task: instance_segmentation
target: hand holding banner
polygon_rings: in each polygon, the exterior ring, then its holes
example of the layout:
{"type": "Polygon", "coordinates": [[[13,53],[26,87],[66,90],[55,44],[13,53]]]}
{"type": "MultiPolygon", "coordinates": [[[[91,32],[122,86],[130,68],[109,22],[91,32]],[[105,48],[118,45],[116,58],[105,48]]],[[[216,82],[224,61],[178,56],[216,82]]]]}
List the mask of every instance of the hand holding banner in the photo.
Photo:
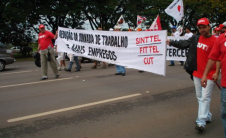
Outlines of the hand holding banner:
{"type": "MultiPolygon", "coordinates": [[[[172,46],[167,45],[167,52],[166,57],[167,55],[166,60],[182,61],[186,61],[186,57],[187,59],[186,55],[188,51],[188,49],[181,50],[181,49],[176,48],[172,46]]],[[[189,37],[183,36],[180,37],[168,36],[167,39],[174,40],[179,40],[177,41],[181,40],[185,40],[189,39],[189,37]]]]}

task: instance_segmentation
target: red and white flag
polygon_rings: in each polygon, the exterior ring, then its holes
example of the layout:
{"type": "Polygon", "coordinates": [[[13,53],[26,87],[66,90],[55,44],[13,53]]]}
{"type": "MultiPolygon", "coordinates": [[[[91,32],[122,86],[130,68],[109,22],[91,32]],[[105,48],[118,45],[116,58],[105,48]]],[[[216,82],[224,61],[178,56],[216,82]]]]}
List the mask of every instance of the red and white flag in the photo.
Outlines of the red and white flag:
{"type": "Polygon", "coordinates": [[[118,20],[117,24],[119,25],[123,25],[125,22],[123,15],[122,14],[118,20]]]}
{"type": "Polygon", "coordinates": [[[177,30],[181,36],[182,32],[183,34],[183,28],[180,24],[180,26],[178,26],[177,30]]]}
{"type": "Polygon", "coordinates": [[[177,24],[180,20],[181,22],[181,20],[184,15],[183,0],[174,0],[165,10],[166,13],[174,18],[177,22],[177,24]]]}
{"type": "Polygon", "coordinates": [[[161,24],[160,20],[159,15],[158,15],[150,27],[149,30],[153,31],[162,30],[161,24]]]}
{"type": "Polygon", "coordinates": [[[137,26],[138,26],[143,23],[143,21],[147,20],[145,19],[147,18],[137,15],[137,26]]]}

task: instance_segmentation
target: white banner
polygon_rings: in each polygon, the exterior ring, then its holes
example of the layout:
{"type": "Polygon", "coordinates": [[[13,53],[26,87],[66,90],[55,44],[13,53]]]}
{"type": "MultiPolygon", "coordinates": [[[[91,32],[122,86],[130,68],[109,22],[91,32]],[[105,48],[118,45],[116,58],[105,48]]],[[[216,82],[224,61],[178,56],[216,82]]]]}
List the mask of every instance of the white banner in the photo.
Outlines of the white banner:
{"type": "Polygon", "coordinates": [[[58,51],[61,52],[72,53],[78,56],[81,56],[92,59],[105,62],[119,65],[124,66],[128,68],[132,68],[149,72],[165,76],[166,48],[166,39],[167,31],[154,31],[132,32],[110,31],[100,31],[84,30],[80,30],[58,27],[58,51]]]}
{"type": "MultiPolygon", "coordinates": [[[[167,55],[166,60],[182,61],[186,61],[186,54],[188,51],[188,49],[181,50],[181,49],[176,48],[172,46],[167,45],[167,52],[166,57],[167,55]]],[[[181,40],[186,40],[190,37],[183,36],[179,37],[171,36],[167,36],[167,39],[174,40],[178,40],[176,41],[181,40]]]]}

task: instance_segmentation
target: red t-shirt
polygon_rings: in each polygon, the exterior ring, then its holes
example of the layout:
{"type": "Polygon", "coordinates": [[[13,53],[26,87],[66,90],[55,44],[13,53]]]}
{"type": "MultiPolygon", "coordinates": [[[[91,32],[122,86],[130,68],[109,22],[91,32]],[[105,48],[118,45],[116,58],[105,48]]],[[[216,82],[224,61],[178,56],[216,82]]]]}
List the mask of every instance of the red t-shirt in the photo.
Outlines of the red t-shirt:
{"type": "Polygon", "coordinates": [[[221,85],[222,87],[226,87],[226,33],[225,33],[223,34],[222,34],[219,36],[214,44],[214,46],[209,56],[210,59],[217,61],[219,58],[220,56],[221,62],[221,75],[222,73],[221,85]]]}
{"type": "MultiPolygon", "coordinates": [[[[202,76],[204,72],[208,59],[208,57],[211,51],[215,41],[217,38],[215,36],[207,37],[209,38],[203,37],[201,34],[200,37],[198,41],[197,50],[197,71],[195,71],[193,72],[193,76],[200,78],[202,78],[202,76]]],[[[208,79],[211,80],[213,75],[216,71],[216,66],[214,66],[207,76],[208,79]]]]}
{"type": "Polygon", "coordinates": [[[52,40],[53,38],[54,40],[54,34],[49,31],[45,31],[44,33],[39,33],[38,40],[38,42],[40,46],[40,50],[44,50],[48,48],[48,46],[49,46],[53,47],[52,40]]]}

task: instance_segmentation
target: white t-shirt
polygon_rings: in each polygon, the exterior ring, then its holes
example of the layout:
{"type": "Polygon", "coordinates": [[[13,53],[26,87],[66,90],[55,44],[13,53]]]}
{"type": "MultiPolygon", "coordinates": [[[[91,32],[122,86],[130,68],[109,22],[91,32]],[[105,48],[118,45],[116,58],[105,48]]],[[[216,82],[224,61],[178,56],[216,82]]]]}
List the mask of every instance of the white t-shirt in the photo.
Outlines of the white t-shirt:
{"type": "Polygon", "coordinates": [[[58,39],[56,39],[55,42],[54,46],[57,46],[58,44],[58,39]]]}
{"type": "MultiPolygon", "coordinates": [[[[65,56],[64,52],[58,52],[58,57],[61,57],[63,59],[61,60],[65,60],[65,56]]],[[[55,50],[57,45],[58,48],[58,39],[56,39],[54,45],[55,50]]]]}
{"type": "Polygon", "coordinates": [[[185,36],[186,36],[190,38],[191,36],[192,38],[193,33],[189,32],[191,33],[185,33],[184,37],[185,36]]]}
{"type": "Polygon", "coordinates": [[[180,36],[180,33],[177,31],[176,30],[173,34],[172,32],[173,36],[178,37],[180,36]]]}

